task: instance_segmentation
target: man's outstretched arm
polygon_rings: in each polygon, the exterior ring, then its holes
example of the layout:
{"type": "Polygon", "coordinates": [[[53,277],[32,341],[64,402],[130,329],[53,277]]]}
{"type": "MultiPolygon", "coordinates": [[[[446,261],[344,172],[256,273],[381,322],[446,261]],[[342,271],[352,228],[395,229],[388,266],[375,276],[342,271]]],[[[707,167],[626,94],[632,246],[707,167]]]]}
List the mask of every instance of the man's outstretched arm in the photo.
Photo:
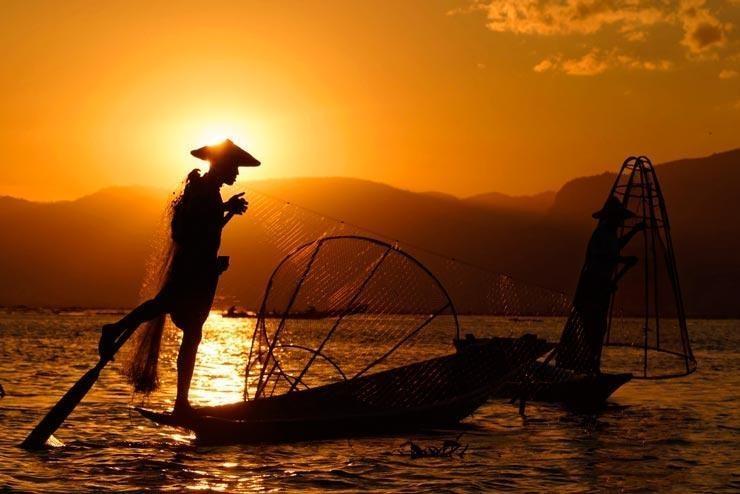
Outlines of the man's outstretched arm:
{"type": "Polygon", "coordinates": [[[223,219],[222,225],[226,225],[233,217],[235,215],[240,215],[247,211],[248,206],[248,202],[243,198],[244,191],[233,196],[227,201],[223,204],[224,210],[226,213],[223,219]]]}
{"type": "Polygon", "coordinates": [[[619,248],[621,249],[625,247],[632,239],[636,234],[644,230],[645,230],[646,226],[645,222],[640,222],[633,227],[629,232],[622,236],[619,240],[619,248]]]}

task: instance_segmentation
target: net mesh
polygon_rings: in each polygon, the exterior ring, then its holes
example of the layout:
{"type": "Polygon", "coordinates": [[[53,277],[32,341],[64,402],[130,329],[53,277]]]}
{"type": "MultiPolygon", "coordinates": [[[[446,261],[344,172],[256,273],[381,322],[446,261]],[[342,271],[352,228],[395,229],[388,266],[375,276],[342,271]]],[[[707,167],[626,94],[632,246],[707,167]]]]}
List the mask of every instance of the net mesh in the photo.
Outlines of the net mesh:
{"type": "Polygon", "coordinates": [[[452,341],[458,334],[457,319],[452,302],[439,281],[416,260],[386,242],[356,236],[326,237],[299,247],[279,264],[270,279],[253,336],[251,358],[248,366],[246,389],[253,396],[266,396],[319,386],[409,364],[444,354],[438,347],[427,343],[441,339],[452,341]]]}
{"type": "MultiPolygon", "coordinates": [[[[152,319],[143,323],[141,328],[136,331],[131,338],[130,346],[131,350],[125,358],[124,373],[135,392],[147,395],[159,388],[159,357],[162,340],[166,326],[166,314],[159,314],[152,319]]],[[[163,215],[160,219],[157,234],[154,239],[152,253],[147,263],[145,278],[140,291],[139,297],[141,301],[149,300],[157,294],[169,276],[172,262],[176,247],[172,239],[170,231],[174,209],[184,192],[188,178],[186,178],[168,202],[163,215]]]]}
{"type": "Polygon", "coordinates": [[[286,254],[288,258],[275,271],[265,294],[261,315],[250,334],[253,343],[247,371],[246,398],[311,387],[360,375],[371,362],[377,371],[417,360],[419,355],[435,357],[434,345],[424,343],[432,334],[447,340],[464,333],[482,334],[493,328],[496,335],[520,336],[524,332],[538,332],[556,342],[561,332],[560,344],[541,363],[549,366],[547,382],[540,379],[535,365],[523,379],[531,384],[522,396],[535,395],[537,388],[570,379],[574,374],[598,371],[624,371],[649,379],[692,373],[696,365],[690,350],[666,210],[653,168],[646,158],[626,160],[611,192],[639,217],[624,225],[622,233],[643,219],[649,227],[626,247],[622,255],[636,255],[640,263],[627,273],[610,304],[605,340],[594,340],[588,315],[574,308],[570,296],[417,245],[299,206],[249,186],[250,211],[246,218],[254,252],[260,252],[259,266],[276,266],[286,254]],[[325,240],[336,236],[361,236],[376,239],[376,243],[325,240]],[[353,338],[353,354],[342,353],[340,341],[353,338]],[[399,341],[404,341],[391,355],[375,362],[399,341]],[[460,317],[456,319],[447,304],[453,301],[460,317]],[[412,256],[429,269],[433,276],[410,260],[412,256]]]}
{"type": "MultiPolygon", "coordinates": [[[[569,314],[571,305],[569,296],[550,288],[540,286],[490,269],[485,266],[452,257],[404,239],[398,239],[289,202],[252,187],[248,187],[250,209],[243,221],[247,222],[246,230],[250,231],[250,250],[255,254],[260,253],[260,265],[274,266],[297,247],[321,238],[335,236],[363,236],[390,243],[417,259],[432,272],[449,294],[459,314],[465,316],[483,315],[516,318],[565,317],[569,314]]],[[[459,320],[462,333],[480,330],[480,324],[469,316],[459,320]]],[[[252,299],[253,295],[244,293],[242,299],[252,299]]]]}

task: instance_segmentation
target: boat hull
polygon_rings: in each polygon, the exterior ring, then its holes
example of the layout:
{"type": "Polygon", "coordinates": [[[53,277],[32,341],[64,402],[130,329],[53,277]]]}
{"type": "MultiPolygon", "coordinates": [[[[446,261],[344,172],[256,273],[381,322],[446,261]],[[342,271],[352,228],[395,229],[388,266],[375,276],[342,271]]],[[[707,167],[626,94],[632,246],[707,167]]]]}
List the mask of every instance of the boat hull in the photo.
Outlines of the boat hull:
{"type": "Polygon", "coordinates": [[[532,363],[547,351],[547,342],[531,335],[519,339],[508,339],[450,355],[306,390],[220,406],[199,408],[193,416],[185,418],[138,408],[143,416],[160,424],[185,428],[195,432],[198,444],[285,442],[369,435],[383,435],[452,426],[471,414],[491,397],[511,376],[532,363]]]}
{"type": "Polygon", "coordinates": [[[196,419],[187,419],[177,418],[168,413],[161,413],[143,409],[136,409],[141,415],[159,424],[190,429],[196,433],[197,441],[201,445],[293,442],[351,437],[387,435],[455,426],[458,422],[472,413],[487,400],[487,396],[476,396],[466,400],[426,409],[370,414],[268,420],[232,420],[208,416],[203,416],[196,419]]]}
{"type": "Polygon", "coordinates": [[[534,395],[528,399],[534,401],[553,403],[561,403],[571,409],[578,411],[593,411],[604,407],[611,395],[633,378],[632,374],[626,373],[620,374],[602,373],[594,375],[589,375],[572,373],[564,379],[550,381],[546,376],[553,373],[552,365],[534,367],[535,375],[539,374],[534,383],[524,386],[520,380],[513,380],[506,383],[494,393],[493,398],[517,398],[522,396],[526,388],[534,389],[534,395]]]}
{"type": "MultiPolygon", "coordinates": [[[[527,398],[532,401],[555,403],[561,403],[574,410],[581,411],[593,411],[603,407],[610,396],[622,386],[632,379],[633,375],[629,373],[601,373],[592,375],[582,374],[557,368],[553,365],[544,365],[535,362],[520,373],[497,388],[491,397],[511,399],[519,398],[534,391],[534,395],[527,398]],[[529,380],[525,383],[521,377],[527,375],[529,380]]],[[[458,351],[481,344],[486,344],[488,338],[468,338],[464,340],[456,340],[455,345],[458,351]]],[[[554,348],[555,344],[550,344],[550,348],[554,348]]]]}

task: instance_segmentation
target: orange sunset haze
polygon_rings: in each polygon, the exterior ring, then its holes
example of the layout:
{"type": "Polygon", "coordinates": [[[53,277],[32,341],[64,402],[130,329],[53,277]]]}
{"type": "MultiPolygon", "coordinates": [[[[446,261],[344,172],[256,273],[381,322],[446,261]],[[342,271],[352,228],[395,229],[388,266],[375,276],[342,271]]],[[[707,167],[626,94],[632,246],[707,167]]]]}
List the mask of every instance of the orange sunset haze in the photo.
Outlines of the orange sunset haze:
{"type": "Polygon", "coordinates": [[[607,493],[740,492],[740,304],[740,0],[3,0],[0,8],[0,492],[152,492],[607,493]]]}
{"type": "Polygon", "coordinates": [[[3,7],[0,30],[3,76],[0,80],[0,144],[5,164],[0,171],[0,194],[43,200],[71,199],[109,185],[150,185],[173,188],[196,163],[186,152],[219,137],[232,137],[260,157],[266,166],[249,172],[249,178],[308,176],[354,176],[418,191],[439,190],[462,196],[494,190],[511,194],[530,194],[558,188],[571,177],[603,172],[630,153],[647,152],[658,162],[735,148],[740,120],[740,59],[737,36],[740,4],[730,1],[630,2],[469,2],[416,0],[405,2],[176,2],[7,2],[3,7]]]}

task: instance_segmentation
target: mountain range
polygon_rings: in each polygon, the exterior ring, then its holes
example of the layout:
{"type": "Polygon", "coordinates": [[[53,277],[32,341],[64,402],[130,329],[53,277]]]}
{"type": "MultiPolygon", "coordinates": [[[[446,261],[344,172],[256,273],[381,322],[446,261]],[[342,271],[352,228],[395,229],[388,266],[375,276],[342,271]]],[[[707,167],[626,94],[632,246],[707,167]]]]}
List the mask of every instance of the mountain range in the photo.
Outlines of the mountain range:
{"type": "MultiPolygon", "coordinates": [[[[324,233],[334,218],[409,245],[441,253],[532,284],[568,294],[573,291],[584,256],[585,247],[595,223],[590,214],[602,205],[616,175],[611,173],[573,179],[556,192],[516,197],[493,193],[461,198],[438,192],[415,193],[374,182],[349,178],[295,178],[241,183],[252,203],[245,218],[236,218],[224,231],[222,251],[231,257],[231,268],[224,274],[220,287],[220,305],[236,302],[249,308],[257,307],[269,273],[285,252],[277,248],[289,228],[291,236],[297,232],[306,239],[324,233]],[[284,207],[297,207],[304,216],[289,218],[284,207]]],[[[151,253],[166,228],[165,207],[172,193],[136,186],[108,188],[73,201],[40,203],[0,196],[0,227],[4,233],[0,249],[0,305],[110,307],[130,307],[137,302],[151,253]]],[[[740,288],[740,223],[734,215],[740,205],[740,149],[700,158],[675,161],[656,166],[669,212],[677,262],[688,313],[694,316],[740,317],[737,295],[740,288]]]]}

